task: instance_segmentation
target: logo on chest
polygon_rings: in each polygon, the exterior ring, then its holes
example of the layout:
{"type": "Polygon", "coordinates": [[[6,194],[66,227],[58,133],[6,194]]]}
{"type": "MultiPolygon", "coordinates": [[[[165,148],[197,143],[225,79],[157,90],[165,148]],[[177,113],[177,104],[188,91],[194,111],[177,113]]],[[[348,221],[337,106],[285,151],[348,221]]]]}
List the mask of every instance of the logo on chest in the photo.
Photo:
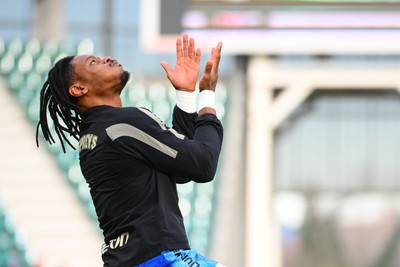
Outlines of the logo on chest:
{"type": "Polygon", "coordinates": [[[81,151],[87,149],[91,150],[95,148],[97,144],[98,136],[93,134],[86,134],[82,136],[79,141],[79,151],[81,151]]]}

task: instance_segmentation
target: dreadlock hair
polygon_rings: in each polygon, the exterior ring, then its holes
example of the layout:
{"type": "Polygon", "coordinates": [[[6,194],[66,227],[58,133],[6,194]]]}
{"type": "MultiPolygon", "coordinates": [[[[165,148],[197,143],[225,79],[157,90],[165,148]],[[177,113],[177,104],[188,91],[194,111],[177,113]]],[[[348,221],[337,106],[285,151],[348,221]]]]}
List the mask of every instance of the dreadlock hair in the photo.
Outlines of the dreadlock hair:
{"type": "Polygon", "coordinates": [[[80,122],[79,109],[76,98],[70,95],[68,90],[73,83],[76,77],[72,63],[73,55],[60,59],[48,73],[48,78],[45,82],[40,92],[40,106],[39,121],[36,130],[36,143],[39,148],[39,128],[41,128],[45,140],[51,144],[55,143],[54,139],[51,133],[48,120],[48,114],[54,123],[54,129],[59,139],[64,153],[66,153],[64,142],[65,140],[71,148],[76,149],[67,138],[68,134],[77,140],[79,140],[79,124],[80,122]]]}

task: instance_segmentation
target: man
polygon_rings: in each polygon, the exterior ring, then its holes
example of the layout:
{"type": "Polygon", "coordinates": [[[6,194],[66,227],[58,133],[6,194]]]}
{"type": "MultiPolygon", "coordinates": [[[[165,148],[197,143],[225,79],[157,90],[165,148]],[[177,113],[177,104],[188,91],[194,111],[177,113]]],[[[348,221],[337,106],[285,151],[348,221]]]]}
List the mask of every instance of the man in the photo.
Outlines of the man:
{"type": "Polygon", "coordinates": [[[36,136],[37,140],[40,127],[46,140],[50,143],[54,142],[47,119],[48,115],[52,118],[55,130],[65,152],[64,141],[73,146],[66,137],[66,133],[79,140],[80,163],[82,172],[89,186],[98,217],[100,227],[103,231],[105,243],[102,248],[102,256],[105,266],[131,267],[136,266],[177,266],[206,267],[223,266],[216,262],[205,258],[189,247],[178,203],[176,184],[191,181],[203,183],[211,181],[214,177],[222,142],[223,131],[221,123],[216,116],[214,94],[218,78],[218,68],[221,54],[222,42],[211,50],[211,58],[207,61],[204,73],[199,82],[199,105],[196,109],[195,89],[199,70],[201,51],[195,48],[195,40],[185,35],[176,41],[177,62],[173,69],[167,62],[160,62],[176,91],[177,101],[173,114],[173,128],[169,129],[149,110],[142,108],[122,107],[120,94],[129,79],[129,73],[115,60],[110,57],[101,58],[91,55],[84,55],[63,58],[50,70],[48,78],[41,91],[40,116],[36,136]]]}

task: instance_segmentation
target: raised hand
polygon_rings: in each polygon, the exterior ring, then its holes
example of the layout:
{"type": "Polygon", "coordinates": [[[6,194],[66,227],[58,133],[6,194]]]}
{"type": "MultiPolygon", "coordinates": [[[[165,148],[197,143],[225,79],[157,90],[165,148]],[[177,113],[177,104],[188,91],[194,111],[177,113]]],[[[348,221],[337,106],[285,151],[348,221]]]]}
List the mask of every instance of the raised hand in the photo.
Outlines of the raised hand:
{"type": "Polygon", "coordinates": [[[193,38],[189,38],[187,34],[184,34],[182,38],[178,38],[176,42],[176,48],[177,62],[173,70],[168,63],[164,61],[160,63],[166,72],[168,78],[173,86],[177,90],[192,92],[196,89],[195,88],[199,71],[201,52],[199,48],[196,51],[195,46],[195,42],[193,38]],[[183,48],[182,45],[182,40],[183,38],[183,48]]]}
{"type": "Polygon", "coordinates": [[[214,47],[212,48],[211,53],[211,57],[207,62],[206,64],[204,73],[201,78],[199,83],[199,87],[200,91],[205,90],[210,90],[215,91],[216,86],[218,79],[218,69],[221,56],[222,42],[219,42],[216,48],[214,47]]]}

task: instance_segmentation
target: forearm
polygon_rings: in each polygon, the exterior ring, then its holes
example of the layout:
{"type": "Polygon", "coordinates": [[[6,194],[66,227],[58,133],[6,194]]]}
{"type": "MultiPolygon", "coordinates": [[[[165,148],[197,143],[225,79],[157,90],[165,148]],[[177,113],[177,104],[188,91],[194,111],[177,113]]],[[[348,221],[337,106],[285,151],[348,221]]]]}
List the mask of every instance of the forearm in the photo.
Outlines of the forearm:
{"type": "MultiPolygon", "coordinates": [[[[216,115],[215,102],[215,94],[214,90],[203,89],[199,94],[198,116],[199,115],[211,114],[216,115]]],[[[194,113],[196,110],[196,92],[184,92],[176,90],[176,106],[181,110],[187,113],[194,113]]],[[[178,113],[176,108],[174,108],[173,119],[173,128],[191,138],[193,134],[194,128],[194,122],[191,117],[186,116],[183,120],[181,116],[176,116],[177,112],[178,113]]]]}
{"type": "Polygon", "coordinates": [[[172,121],[172,128],[184,135],[190,139],[193,139],[193,137],[195,129],[195,124],[198,117],[198,113],[189,113],[185,112],[176,105],[174,108],[173,112],[172,121]]]}
{"type": "Polygon", "coordinates": [[[188,160],[186,164],[181,164],[181,168],[183,168],[188,175],[184,175],[183,177],[189,177],[196,182],[209,182],[214,178],[221,149],[223,136],[223,128],[218,119],[214,115],[206,114],[205,116],[200,116],[196,124],[196,128],[193,139],[190,143],[188,152],[190,153],[182,156],[185,157],[184,161],[188,160]]]}
{"type": "Polygon", "coordinates": [[[183,183],[189,180],[197,182],[210,182],[214,177],[222,144],[223,134],[223,129],[221,124],[217,117],[211,114],[204,114],[196,119],[195,129],[192,138],[186,138],[178,143],[169,145],[177,151],[177,156],[173,159],[166,157],[158,157],[154,155],[148,158],[158,162],[157,164],[161,170],[167,172],[176,177],[177,183],[183,183]]]}

